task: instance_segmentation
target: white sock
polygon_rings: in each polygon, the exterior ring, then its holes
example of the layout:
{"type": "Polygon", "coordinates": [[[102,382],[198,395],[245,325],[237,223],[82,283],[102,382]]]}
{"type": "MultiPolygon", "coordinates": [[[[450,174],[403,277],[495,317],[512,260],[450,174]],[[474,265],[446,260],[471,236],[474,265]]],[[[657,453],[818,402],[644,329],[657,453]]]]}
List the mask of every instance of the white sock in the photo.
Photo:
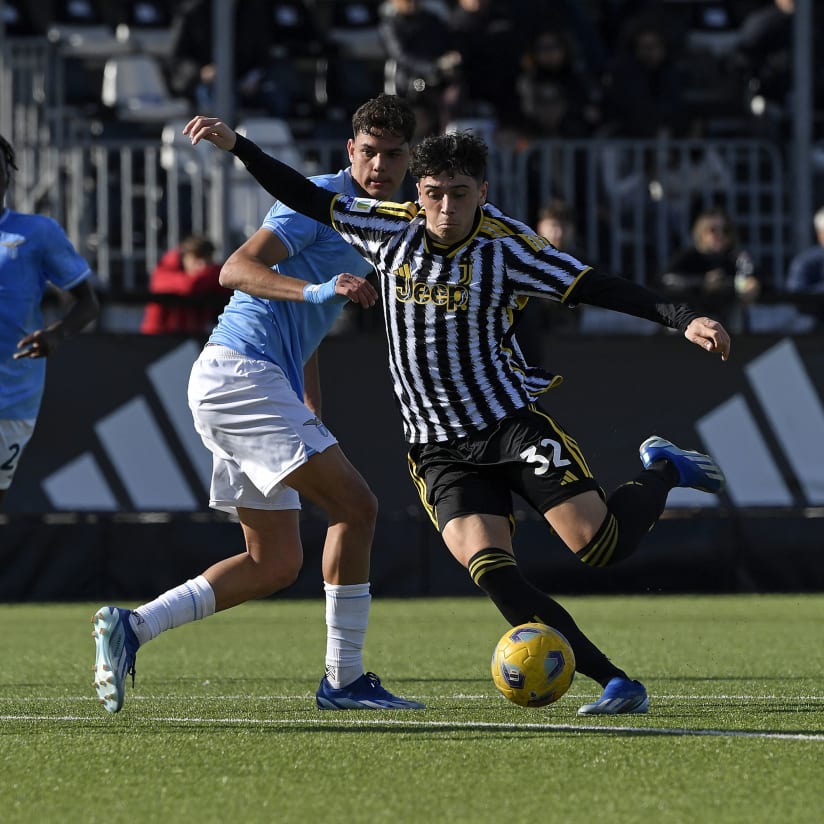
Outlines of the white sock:
{"type": "Polygon", "coordinates": [[[183,584],[164,593],[155,599],[135,609],[130,617],[130,623],[141,645],[154,638],[164,631],[196,620],[200,620],[215,613],[215,596],[211,586],[204,576],[200,575],[183,584]]]}
{"type": "Polygon", "coordinates": [[[352,585],[332,585],[324,582],[326,602],[327,643],[325,664],[326,668],[326,676],[332,687],[338,688],[349,685],[364,673],[362,654],[367,626],[371,599],[369,582],[352,585]]]}

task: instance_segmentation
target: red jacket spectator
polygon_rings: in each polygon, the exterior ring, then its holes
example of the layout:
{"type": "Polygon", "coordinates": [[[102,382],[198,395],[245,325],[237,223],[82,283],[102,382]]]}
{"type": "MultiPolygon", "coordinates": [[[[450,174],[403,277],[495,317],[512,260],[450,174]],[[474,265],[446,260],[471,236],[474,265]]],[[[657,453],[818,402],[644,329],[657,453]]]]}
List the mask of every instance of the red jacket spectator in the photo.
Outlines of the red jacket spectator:
{"type": "Polygon", "coordinates": [[[147,303],[140,331],[145,334],[183,334],[202,335],[210,330],[219,312],[219,295],[227,299],[231,293],[219,284],[220,266],[213,262],[214,246],[209,240],[200,236],[191,236],[184,239],[179,247],[165,253],[151,275],[149,290],[154,294],[174,295],[194,298],[190,303],[147,303]]]}

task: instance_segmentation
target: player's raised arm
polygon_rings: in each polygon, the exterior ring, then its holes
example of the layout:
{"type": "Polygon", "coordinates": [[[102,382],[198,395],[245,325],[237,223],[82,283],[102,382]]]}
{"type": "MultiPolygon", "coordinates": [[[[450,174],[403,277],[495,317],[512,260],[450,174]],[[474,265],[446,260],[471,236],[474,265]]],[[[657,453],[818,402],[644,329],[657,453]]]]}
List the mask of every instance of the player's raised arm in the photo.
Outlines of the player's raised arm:
{"type": "Polygon", "coordinates": [[[189,136],[193,146],[204,139],[220,148],[231,152],[238,157],[250,173],[267,192],[290,208],[327,225],[332,225],[331,206],[336,194],[315,185],[301,174],[287,165],[265,153],[253,142],[238,134],[218,118],[197,115],[183,128],[183,133],[189,136]]]}

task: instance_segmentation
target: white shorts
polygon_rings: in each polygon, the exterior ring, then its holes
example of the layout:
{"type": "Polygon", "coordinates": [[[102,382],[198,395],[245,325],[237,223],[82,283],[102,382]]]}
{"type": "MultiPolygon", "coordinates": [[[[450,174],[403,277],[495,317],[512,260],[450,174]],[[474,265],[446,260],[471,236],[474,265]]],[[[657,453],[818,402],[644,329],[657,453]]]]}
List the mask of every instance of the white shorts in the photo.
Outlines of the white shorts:
{"type": "Polygon", "coordinates": [[[283,481],[313,455],[324,451],[338,441],[295,393],[282,370],[271,362],[253,359],[221,346],[207,345],[192,368],[188,388],[188,399],[197,432],[214,457],[209,504],[212,508],[233,513],[237,507],[273,510],[300,509],[298,492],[283,481]]]}
{"type": "Polygon", "coordinates": [[[0,490],[8,490],[10,486],[19,462],[20,455],[32,436],[35,425],[37,419],[0,419],[0,490]]]}

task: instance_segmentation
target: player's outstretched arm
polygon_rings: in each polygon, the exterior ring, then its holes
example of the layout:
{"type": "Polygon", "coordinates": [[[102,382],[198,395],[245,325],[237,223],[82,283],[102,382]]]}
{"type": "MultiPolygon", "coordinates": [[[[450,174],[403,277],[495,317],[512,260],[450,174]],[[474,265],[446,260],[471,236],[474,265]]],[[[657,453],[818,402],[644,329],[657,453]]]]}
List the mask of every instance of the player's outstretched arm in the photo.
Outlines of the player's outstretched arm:
{"type": "Polygon", "coordinates": [[[710,352],[716,352],[720,353],[722,361],[728,360],[731,344],[730,336],[719,322],[707,317],[699,317],[692,320],[684,333],[685,337],[691,342],[710,352]]]}
{"type": "Polygon", "coordinates": [[[204,139],[222,149],[230,151],[239,159],[261,186],[275,198],[296,211],[327,225],[332,225],[331,207],[336,197],[334,193],[315,185],[299,172],[264,152],[253,142],[235,132],[218,118],[197,115],[183,128],[183,133],[188,135],[193,145],[204,139]]]}
{"type": "Polygon", "coordinates": [[[688,305],[675,303],[651,290],[626,278],[603,274],[590,270],[580,278],[572,295],[572,302],[598,306],[641,318],[645,318],[683,332],[688,340],[706,350],[719,353],[724,361],[728,360],[730,349],[730,336],[720,323],[707,317],[698,316],[688,305]]]}

